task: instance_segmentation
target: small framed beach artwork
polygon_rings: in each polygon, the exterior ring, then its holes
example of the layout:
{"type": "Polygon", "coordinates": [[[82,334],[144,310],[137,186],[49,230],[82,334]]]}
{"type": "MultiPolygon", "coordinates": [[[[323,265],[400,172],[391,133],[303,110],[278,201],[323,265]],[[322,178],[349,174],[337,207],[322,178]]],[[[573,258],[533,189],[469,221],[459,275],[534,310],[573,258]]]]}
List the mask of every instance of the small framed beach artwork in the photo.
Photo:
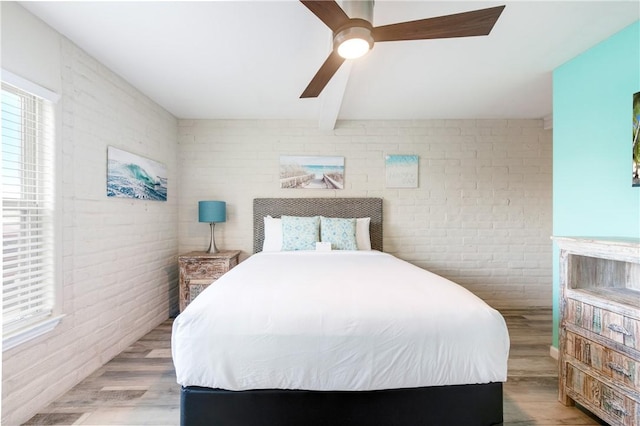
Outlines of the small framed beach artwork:
{"type": "Polygon", "coordinates": [[[633,114],[632,121],[632,129],[633,127],[632,136],[632,187],[640,187],[640,92],[638,92],[633,95],[633,105],[632,110],[633,114]]]}
{"type": "Polygon", "coordinates": [[[280,156],[280,188],[313,189],[344,189],[344,157],[320,156],[280,156]]]}
{"type": "Polygon", "coordinates": [[[165,165],[150,159],[122,150],[109,146],[107,150],[107,196],[148,200],[167,201],[167,169],[165,165]]]}
{"type": "Polygon", "coordinates": [[[416,155],[387,155],[385,159],[386,185],[387,188],[418,188],[418,169],[419,157],[416,155]]]}

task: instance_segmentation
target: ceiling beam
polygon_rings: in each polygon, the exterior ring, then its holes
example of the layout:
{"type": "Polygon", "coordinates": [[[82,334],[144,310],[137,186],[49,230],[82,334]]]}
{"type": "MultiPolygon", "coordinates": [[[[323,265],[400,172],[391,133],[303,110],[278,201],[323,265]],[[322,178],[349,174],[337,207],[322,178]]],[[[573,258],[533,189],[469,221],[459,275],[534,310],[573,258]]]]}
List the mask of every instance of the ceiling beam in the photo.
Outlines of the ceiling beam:
{"type": "Polygon", "coordinates": [[[319,126],[320,130],[333,130],[335,126],[341,107],[344,95],[350,74],[352,65],[352,61],[346,60],[334,75],[322,92],[320,96],[319,126]]]}

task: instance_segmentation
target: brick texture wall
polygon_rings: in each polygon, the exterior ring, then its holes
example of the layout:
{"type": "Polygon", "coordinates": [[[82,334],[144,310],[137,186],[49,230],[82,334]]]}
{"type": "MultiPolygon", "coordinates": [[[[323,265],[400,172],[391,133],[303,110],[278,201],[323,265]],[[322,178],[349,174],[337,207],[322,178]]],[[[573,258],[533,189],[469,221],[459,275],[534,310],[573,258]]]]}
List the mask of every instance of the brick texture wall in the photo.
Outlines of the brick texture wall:
{"type": "Polygon", "coordinates": [[[256,197],[382,197],[384,201],[384,241],[385,251],[460,283],[495,307],[551,306],[551,280],[552,134],[543,128],[542,120],[431,120],[409,121],[338,121],[336,129],[329,132],[318,131],[317,123],[307,121],[179,120],[179,228],[181,252],[208,247],[209,225],[197,222],[197,200],[218,199],[228,202],[228,221],[215,227],[218,247],[243,250],[246,257],[252,250],[252,199],[256,197]],[[336,155],[345,157],[345,190],[311,190],[279,189],[279,155],[336,155]],[[419,189],[386,189],[384,159],[387,154],[414,154],[419,156],[419,189]]]}
{"type": "Polygon", "coordinates": [[[2,424],[15,425],[27,420],[40,409],[108,361],[169,316],[170,307],[177,304],[177,270],[176,259],[178,243],[177,225],[177,120],[66,39],[61,37],[62,91],[58,109],[59,125],[61,189],[62,240],[58,247],[62,250],[63,304],[62,312],[65,316],[56,330],[3,353],[2,424]],[[106,198],[106,147],[110,145],[151,158],[167,165],[169,175],[168,202],[106,198]]]}

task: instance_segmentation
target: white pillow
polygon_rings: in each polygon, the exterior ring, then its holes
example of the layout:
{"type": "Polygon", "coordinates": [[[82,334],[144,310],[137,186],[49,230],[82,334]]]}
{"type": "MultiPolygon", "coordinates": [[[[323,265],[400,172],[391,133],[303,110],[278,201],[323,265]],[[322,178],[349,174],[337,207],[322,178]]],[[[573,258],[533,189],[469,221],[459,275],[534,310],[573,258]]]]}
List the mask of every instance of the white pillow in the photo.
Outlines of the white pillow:
{"type": "MultiPolygon", "coordinates": [[[[277,252],[282,250],[282,230],[281,219],[268,216],[264,217],[265,232],[265,236],[263,244],[263,252],[277,252]]],[[[370,217],[364,218],[357,218],[356,225],[356,241],[358,250],[371,250],[370,231],[370,217]]]]}
{"type": "Polygon", "coordinates": [[[266,216],[264,219],[264,235],[263,250],[261,251],[268,252],[276,252],[281,251],[282,247],[282,228],[281,219],[277,218],[274,218],[270,216],[266,216]]]}
{"type": "Polygon", "coordinates": [[[358,250],[371,250],[370,231],[370,216],[365,218],[357,218],[356,225],[356,241],[358,250]]]}

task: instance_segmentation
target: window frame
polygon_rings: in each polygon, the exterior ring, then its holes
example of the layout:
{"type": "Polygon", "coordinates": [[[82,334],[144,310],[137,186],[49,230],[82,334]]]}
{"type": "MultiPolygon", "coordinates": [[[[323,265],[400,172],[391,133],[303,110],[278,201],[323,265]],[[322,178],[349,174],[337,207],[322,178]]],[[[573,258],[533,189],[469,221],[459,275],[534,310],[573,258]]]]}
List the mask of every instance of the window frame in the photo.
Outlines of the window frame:
{"type": "Polygon", "coordinates": [[[42,335],[54,329],[60,322],[64,316],[62,312],[63,291],[62,268],[62,236],[61,191],[62,185],[61,166],[61,145],[59,136],[61,119],[58,109],[58,103],[60,96],[56,93],[8,71],[2,68],[1,81],[22,91],[29,93],[50,103],[53,130],[51,130],[53,157],[52,164],[54,179],[52,186],[54,194],[53,199],[54,208],[52,217],[53,245],[53,256],[52,263],[53,271],[51,284],[54,295],[51,313],[45,316],[25,319],[23,325],[6,335],[3,331],[2,346],[3,352],[42,335]]]}

